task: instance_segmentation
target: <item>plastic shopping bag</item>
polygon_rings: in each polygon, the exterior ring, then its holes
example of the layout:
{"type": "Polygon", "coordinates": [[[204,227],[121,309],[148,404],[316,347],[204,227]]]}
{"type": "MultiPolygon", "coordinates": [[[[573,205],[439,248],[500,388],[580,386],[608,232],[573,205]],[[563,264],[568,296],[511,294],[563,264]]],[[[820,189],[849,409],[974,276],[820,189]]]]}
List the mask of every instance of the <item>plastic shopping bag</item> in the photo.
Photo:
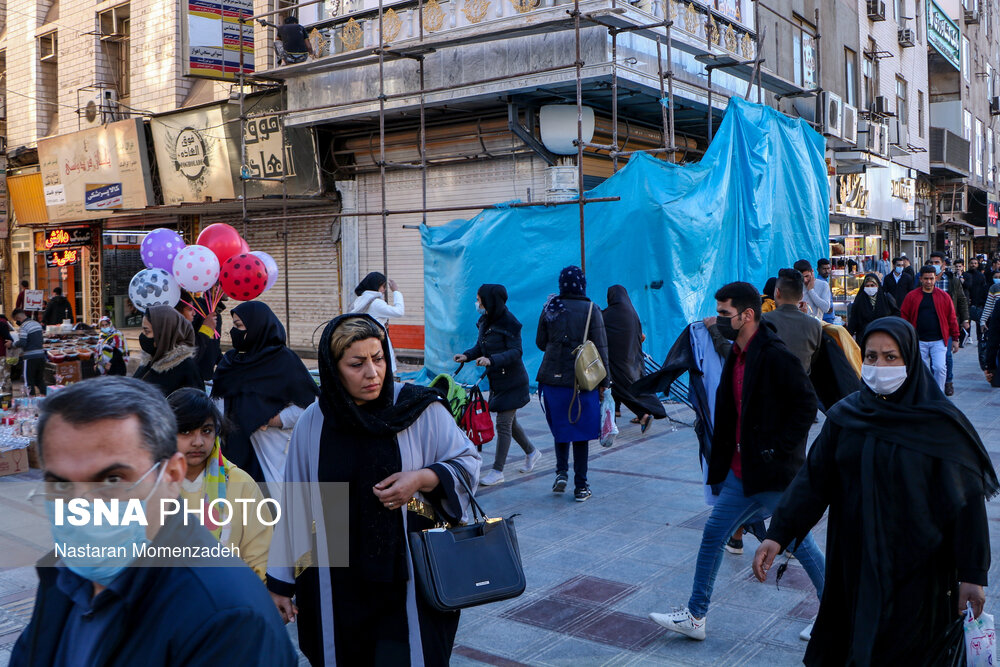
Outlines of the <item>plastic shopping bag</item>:
{"type": "Polygon", "coordinates": [[[609,389],[604,391],[604,397],[601,403],[601,428],[600,443],[602,447],[612,447],[619,431],[615,421],[615,411],[614,400],[609,389]]]}
{"type": "Polygon", "coordinates": [[[964,625],[967,667],[994,667],[996,663],[996,643],[994,617],[984,612],[980,615],[978,619],[974,618],[971,603],[967,605],[966,617],[964,625]]]}

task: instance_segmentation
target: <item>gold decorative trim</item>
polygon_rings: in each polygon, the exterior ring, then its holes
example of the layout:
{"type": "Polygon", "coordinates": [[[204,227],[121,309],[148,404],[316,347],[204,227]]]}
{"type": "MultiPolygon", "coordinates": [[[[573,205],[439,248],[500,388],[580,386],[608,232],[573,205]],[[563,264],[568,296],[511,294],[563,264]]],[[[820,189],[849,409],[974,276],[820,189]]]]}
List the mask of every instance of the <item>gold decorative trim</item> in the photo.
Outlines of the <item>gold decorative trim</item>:
{"type": "Polygon", "coordinates": [[[344,51],[352,51],[358,49],[362,44],[364,35],[363,30],[359,23],[352,17],[344,26],[341,31],[341,40],[344,46],[344,51]]]}
{"type": "Polygon", "coordinates": [[[540,0],[511,0],[512,5],[518,13],[526,13],[540,7],[540,0]]]}
{"type": "Polygon", "coordinates": [[[424,5],[423,14],[423,23],[424,29],[430,32],[434,32],[442,28],[446,17],[445,13],[437,0],[430,0],[424,5]]]}
{"type": "Polygon", "coordinates": [[[402,26],[402,21],[394,9],[390,8],[384,15],[382,28],[383,32],[383,45],[395,41],[401,30],[402,26]]]}
{"type": "Polygon", "coordinates": [[[481,22],[485,17],[489,9],[491,2],[488,0],[466,0],[465,4],[462,10],[468,21],[473,24],[481,22]]]}
{"type": "Polygon", "coordinates": [[[734,29],[731,24],[727,24],[724,34],[725,45],[727,50],[734,53],[738,53],[738,40],[734,29]]]}
{"type": "Polygon", "coordinates": [[[720,45],[720,33],[717,22],[715,20],[714,16],[710,15],[709,14],[706,26],[706,31],[709,41],[715,45],[720,45]]]}
{"type": "Polygon", "coordinates": [[[741,42],[742,55],[745,60],[749,60],[753,58],[753,41],[748,33],[744,33],[741,42]]]}
{"type": "Polygon", "coordinates": [[[679,0],[669,0],[669,16],[670,20],[676,19],[678,15],[679,0]]]}
{"type": "Polygon", "coordinates": [[[684,18],[685,28],[686,31],[692,34],[696,34],[698,23],[698,14],[692,2],[691,4],[687,4],[684,18]]]}
{"type": "Polygon", "coordinates": [[[318,29],[314,28],[309,34],[309,40],[313,47],[315,57],[321,57],[329,55],[330,40],[325,37],[318,29]]]}

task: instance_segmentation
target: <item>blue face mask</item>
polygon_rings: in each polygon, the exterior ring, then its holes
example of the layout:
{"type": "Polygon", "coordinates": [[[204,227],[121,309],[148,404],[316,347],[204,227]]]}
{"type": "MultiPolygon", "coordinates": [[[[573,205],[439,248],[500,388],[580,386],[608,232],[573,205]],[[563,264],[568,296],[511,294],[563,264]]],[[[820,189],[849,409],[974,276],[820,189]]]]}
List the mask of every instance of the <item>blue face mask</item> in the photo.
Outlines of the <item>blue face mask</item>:
{"type": "Polygon", "coordinates": [[[935,265],[932,265],[937,275],[940,275],[942,270],[942,265],[937,264],[933,264],[935,265]]]}
{"type": "MultiPolygon", "coordinates": [[[[50,521],[51,533],[55,544],[65,544],[68,552],[74,547],[93,550],[98,547],[102,553],[114,553],[114,549],[104,549],[104,547],[124,547],[127,554],[123,557],[103,555],[97,556],[62,556],[61,560],[70,571],[87,580],[106,586],[116,579],[135,559],[135,544],[138,549],[150,542],[146,535],[146,527],[137,521],[131,521],[124,525],[95,525],[91,523],[81,526],[74,526],[65,520],[61,526],[55,524],[55,503],[47,500],[46,507],[50,521]]],[[[148,520],[147,502],[161,481],[163,472],[162,466],[154,486],[146,497],[140,501],[148,520]]],[[[127,506],[127,500],[118,503],[118,518],[120,523],[127,506]]]]}
{"type": "Polygon", "coordinates": [[[476,304],[476,308],[477,312],[481,315],[485,315],[486,314],[486,310],[477,300],[476,304]]]}
{"type": "Polygon", "coordinates": [[[893,270],[893,272],[897,275],[901,275],[903,268],[902,266],[895,266],[893,270]]]}
{"type": "Polygon", "coordinates": [[[101,332],[105,334],[110,334],[115,330],[111,327],[101,327],[101,332]]]}
{"type": "Polygon", "coordinates": [[[1000,284],[1000,278],[993,278],[993,283],[996,284],[1000,284]]]}

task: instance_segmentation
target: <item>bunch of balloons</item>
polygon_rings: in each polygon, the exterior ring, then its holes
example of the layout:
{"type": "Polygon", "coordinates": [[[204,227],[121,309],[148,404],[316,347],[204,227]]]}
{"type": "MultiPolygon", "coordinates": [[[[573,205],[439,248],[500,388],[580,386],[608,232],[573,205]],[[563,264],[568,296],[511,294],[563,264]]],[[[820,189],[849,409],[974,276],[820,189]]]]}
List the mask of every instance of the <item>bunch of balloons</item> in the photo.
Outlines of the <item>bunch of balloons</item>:
{"type": "MultiPolygon", "coordinates": [[[[274,259],[267,253],[260,251],[251,252],[247,243],[231,225],[217,222],[205,228],[198,237],[196,244],[186,245],[177,232],[164,228],[154,229],[142,242],[140,252],[146,268],[135,275],[129,284],[129,298],[140,311],[159,305],[175,306],[180,300],[182,288],[194,295],[206,294],[207,312],[213,312],[224,294],[240,301],[252,300],[277,283],[278,268],[274,259]]],[[[196,300],[191,306],[204,315],[196,300]]]]}

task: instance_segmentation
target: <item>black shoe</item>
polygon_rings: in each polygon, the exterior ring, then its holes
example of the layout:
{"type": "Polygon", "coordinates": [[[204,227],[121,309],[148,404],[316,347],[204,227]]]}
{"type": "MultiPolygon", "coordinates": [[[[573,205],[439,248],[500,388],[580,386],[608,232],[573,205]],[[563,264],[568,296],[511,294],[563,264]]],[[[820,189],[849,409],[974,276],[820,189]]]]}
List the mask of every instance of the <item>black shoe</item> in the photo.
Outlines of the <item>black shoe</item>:
{"type": "Polygon", "coordinates": [[[568,479],[568,475],[560,473],[556,475],[555,481],[552,487],[552,493],[563,493],[567,487],[568,479]]]}
{"type": "Polygon", "coordinates": [[[734,540],[731,536],[730,538],[725,546],[725,550],[729,553],[739,555],[744,553],[743,546],[743,540],[734,540]]]}
{"type": "Polygon", "coordinates": [[[945,392],[944,392],[946,396],[950,396],[954,395],[954,390],[953,383],[951,382],[946,382],[945,387],[945,392]]]}
{"type": "Polygon", "coordinates": [[[591,497],[592,493],[588,485],[577,489],[576,489],[574,493],[574,497],[576,502],[584,502],[591,497]]]}

